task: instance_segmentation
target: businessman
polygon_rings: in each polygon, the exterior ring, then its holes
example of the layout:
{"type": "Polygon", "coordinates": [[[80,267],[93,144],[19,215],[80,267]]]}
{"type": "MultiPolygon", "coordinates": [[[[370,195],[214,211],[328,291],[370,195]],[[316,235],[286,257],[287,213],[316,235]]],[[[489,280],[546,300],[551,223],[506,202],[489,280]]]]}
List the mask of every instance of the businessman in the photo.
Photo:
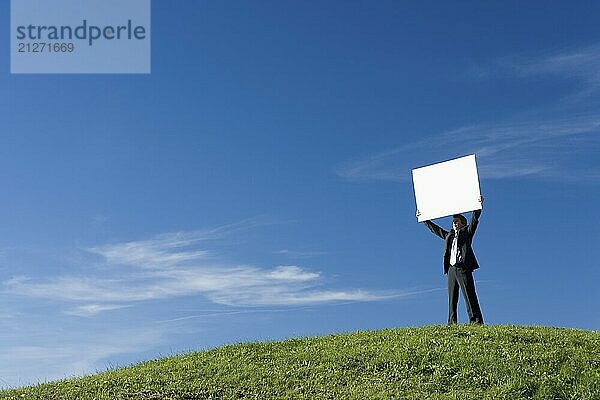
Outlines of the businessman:
{"type": "MultiPolygon", "coordinates": [[[[447,231],[429,220],[425,222],[426,226],[436,235],[445,240],[444,257],[444,272],[448,278],[448,299],[449,305],[448,324],[457,324],[457,308],[459,287],[462,292],[471,323],[483,324],[483,319],[476,293],[473,277],[473,271],[479,267],[472,248],[472,240],[478,225],[481,210],[474,210],[469,224],[467,226],[467,219],[461,214],[453,215],[452,229],[447,231]]],[[[483,203],[482,195],[478,202],[483,203]]],[[[417,216],[421,215],[417,210],[417,216]]]]}

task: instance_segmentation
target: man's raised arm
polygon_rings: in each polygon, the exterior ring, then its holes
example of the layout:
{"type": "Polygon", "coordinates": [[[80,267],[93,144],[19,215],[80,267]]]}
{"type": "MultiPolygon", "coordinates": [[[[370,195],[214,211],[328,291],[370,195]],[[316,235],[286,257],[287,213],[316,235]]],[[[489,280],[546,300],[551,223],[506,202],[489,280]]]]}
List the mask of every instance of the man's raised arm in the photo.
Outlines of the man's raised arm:
{"type": "Polygon", "coordinates": [[[429,220],[425,221],[424,222],[427,227],[428,227],[431,232],[443,239],[445,239],[448,233],[449,232],[445,230],[436,224],[432,222],[429,220]]]}
{"type": "MultiPolygon", "coordinates": [[[[470,235],[474,235],[478,225],[479,218],[482,212],[482,209],[478,209],[480,210],[476,210],[472,211],[472,214],[470,223],[467,229],[470,235]]],[[[481,203],[483,203],[483,196],[480,196],[479,201],[481,203]]]]}

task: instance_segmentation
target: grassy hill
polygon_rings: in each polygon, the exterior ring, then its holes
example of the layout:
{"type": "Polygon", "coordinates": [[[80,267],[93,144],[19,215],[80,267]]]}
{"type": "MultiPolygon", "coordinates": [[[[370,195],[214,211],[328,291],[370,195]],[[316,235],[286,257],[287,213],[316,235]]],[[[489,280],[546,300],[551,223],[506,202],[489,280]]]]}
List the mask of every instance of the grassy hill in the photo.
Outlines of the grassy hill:
{"type": "Polygon", "coordinates": [[[600,399],[600,332],[540,327],[457,325],[398,329],[286,340],[281,342],[243,344],[227,346],[212,350],[147,362],[127,368],[86,377],[1,392],[0,399],[111,399],[191,400],[195,399],[502,399],[600,399]]]}

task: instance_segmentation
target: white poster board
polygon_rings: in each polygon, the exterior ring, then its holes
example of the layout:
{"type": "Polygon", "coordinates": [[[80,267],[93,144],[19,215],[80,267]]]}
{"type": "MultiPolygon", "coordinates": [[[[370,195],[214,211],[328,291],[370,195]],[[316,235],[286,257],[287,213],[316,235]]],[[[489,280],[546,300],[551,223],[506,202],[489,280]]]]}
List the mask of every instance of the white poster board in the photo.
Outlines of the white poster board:
{"type": "Polygon", "coordinates": [[[464,212],[481,209],[480,194],[480,189],[475,154],[415,169],[412,170],[413,182],[417,209],[420,213],[417,220],[420,222],[464,212]]]}

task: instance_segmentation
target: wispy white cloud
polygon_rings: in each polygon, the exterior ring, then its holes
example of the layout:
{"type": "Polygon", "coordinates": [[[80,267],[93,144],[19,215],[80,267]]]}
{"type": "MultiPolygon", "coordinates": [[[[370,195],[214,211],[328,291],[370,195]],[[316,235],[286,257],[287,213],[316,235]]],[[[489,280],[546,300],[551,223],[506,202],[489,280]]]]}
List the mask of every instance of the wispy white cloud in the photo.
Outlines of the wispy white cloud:
{"type": "Polygon", "coordinates": [[[235,223],[222,225],[212,229],[184,232],[168,233],[158,235],[148,240],[134,241],[90,247],[85,250],[102,257],[109,265],[126,265],[152,269],[176,266],[186,262],[196,261],[210,257],[210,252],[206,250],[190,249],[190,247],[202,242],[215,241],[239,232],[247,231],[263,225],[271,223],[264,218],[252,218],[235,223]]]}
{"type": "MultiPolygon", "coordinates": [[[[530,176],[565,179],[565,171],[570,160],[600,149],[600,114],[574,116],[570,118],[542,120],[512,121],[501,124],[483,124],[465,127],[447,132],[376,154],[370,157],[345,164],[337,167],[335,172],[341,177],[352,180],[377,180],[407,182],[411,180],[410,172],[412,168],[468,154],[477,154],[481,178],[496,179],[530,176]]],[[[584,170],[573,172],[571,179],[597,176],[597,171],[584,170]]]]}
{"type": "Polygon", "coordinates": [[[208,248],[210,240],[221,238],[232,230],[242,229],[238,223],[211,230],[159,235],[151,239],[89,247],[88,251],[104,260],[106,267],[99,271],[87,270],[85,274],[59,276],[41,279],[35,279],[25,276],[16,276],[4,281],[4,290],[10,294],[75,303],[80,303],[65,310],[68,315],[93,316],[101,312],[122,308],[132,303],[183,296],[200,296],[218,304],[232,306],[279,306],[319,304],[343,301],[375,301],[390,298],[393,294],[363,289],[353,289],[333,290],[327,287],[327,279],[319,272],[296,265],[283,265],[272,267],[261,267],[250,265],[238,265],[222,262],[208,248]]]}
{"type": "Polygon", "coordinates": [[[417,289],[408,289],[386,292],[381,292],[376,299],[372,293],[367,293],[357,290],[353,292],[341,293],[329,293],[323,292],[311,294],[307,294],[307,298],[306,302],[291,295],[288,307],[263,308],[233,307],[229,307],[222,309],[194,310],[185,310],[184,315],[155,322],[158,324],[184,323],[191,320],[204,319],[216,317],[240,315],[246,314],[275,313],[288,313],[291,311],[308,310],[312,310],[314,307],[315,300],[323,301],[329,296],[336,298],[335,302],[329,304],[333,306],[340,306],[345,305],[359,301],[371,301],[401,299],[406,299],[424,295],[435,292],[446,291],[447,287],[437,287],[439,288],[417,289]],[[319,299],[309,298],[313,295],[319,297],[319,299]],[[340,300],[345,297],[345,301],[340,300]]]}
{"type": "Polygon", "coordinates": [[[501,59],[494,68],[511,72],[514,79],[542,76],[561,77],[575,81],[573,93],[566,97],[557,97],[557,105],[544,110],[522,114],[506,120],[466,126],[440,133],[337,166],[334,172],[342,178],[356,181],[373,180],[409,182],[411,178],[410,172],[412,168],[468,154],[477,154],[481,178],[496,179],[523,177],[531,177],[560,180],[600,181],[600,171],[588,161],[594,160],[600,149],[600,108],[591,106],[590,102],[599,102],[600,86],[600,44],[582,49],[542,54],[531,57],[515,57],[501,59]]]}
{"type": "Polygon", "coordinates": [[[310,305],[344,301],[345,302],[358,302],[387,300],[395,298],[398,296],[396,292],[376,292],[365,290],[306,290],[303,288],[300,290],[288,290],[288,288],[273,286],[269,286],[258,292],[240,291],[218,292],[214,293],[210,296],[213,301],[221,304],[236,305],[243,304],[256,306],[279,305],[310,305]]]}
{"type": "Polygon", "coordinates": [[[172,268],[167,271],[151,271],[119,280],[112,280],[95,277],[60,277],[39,281],[23,277],[16,277],[6,281],[5,285],[10,293],[32,297],[56,300],[82,302],[97,302],[92,305],[84,305],[68,311],[71,315],[92,315],[99,312],[124,307],[104,304],[99,302],[111,302],[126,303],[193,295],[200,295],[216,303],[235,306],[313,304],[337,301],[373,301],[388,298],[387,294],[364,290],[333,291],[325,289],[316,289],[324,284],[321,274],[295,266],[279,266],[271,269],[248,266],[226,267],[199,266],[195,268],[172,268]]]}
{"type": "Polygon", "coordinates": [[[126,305],[110,304],[87,304],[70,309],[64,312],[68,315],[87,317],[93,316],[101,312],[106,311],[121,309],[130,307],[126,305]]]}
{"type": "Polygon", "coordinates": [[[600,44],[596,44],[588,47],[572,49],[563,49],[556,51],[551,51],[531,56],[514,57],[510,59],[505,58],[501,62],[501,64],[510,68],[517,74],[525,77],[549,75],[566,79],[574,79],[580,82],[580,86],[575,89],[580,90],[590,94],[600,88],[600,44]]]}
{"type": "Polygon", "coordinates": [[[584,92],[591,93],[600,88],[600,44],[596,44],[585,47],[546,50],[525,54],[513,54],[500,57],[486,64],[474,65],[468,70],[472,73],[468,76],[483,80],[499,78],[505,79],[518,78],[556,78],[566,80],[570,80],[575,83],[572,88],[575,92],[584,92]]]}

